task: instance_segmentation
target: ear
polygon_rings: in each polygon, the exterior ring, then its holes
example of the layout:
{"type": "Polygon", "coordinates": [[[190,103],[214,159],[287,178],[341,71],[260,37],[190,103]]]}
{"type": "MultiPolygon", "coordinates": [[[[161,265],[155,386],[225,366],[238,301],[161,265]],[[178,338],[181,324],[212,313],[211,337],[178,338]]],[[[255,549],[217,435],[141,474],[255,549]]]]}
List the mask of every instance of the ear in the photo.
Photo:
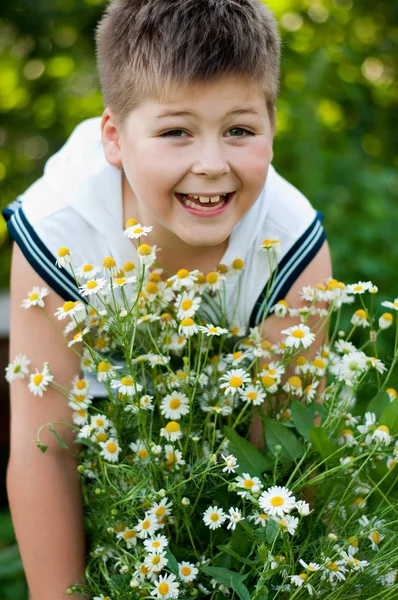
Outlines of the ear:
{"type": "Polygon", "coordinates": [[[106,108],[102,116],[101,125],[101,133],[102,141],[105,157],[108,163],[116,167],[121,167],[122,165],[120,142],[120,133],[116,126],[111,112],[109,108],[106,108]]]}

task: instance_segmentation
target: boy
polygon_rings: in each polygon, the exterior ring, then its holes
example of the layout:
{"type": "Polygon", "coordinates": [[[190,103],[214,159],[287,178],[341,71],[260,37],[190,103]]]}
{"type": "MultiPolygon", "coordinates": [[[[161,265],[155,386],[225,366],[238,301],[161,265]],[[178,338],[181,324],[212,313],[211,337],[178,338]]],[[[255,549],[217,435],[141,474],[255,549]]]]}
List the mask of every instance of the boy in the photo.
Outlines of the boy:
{"type": "MultiPolygon", "coordinates": [[[[69,350],[42,312],[21,311],[20,301],[34,285],[49,286],[55,291],[45,299],[49,319],[65,300],[78,298],[78,290],[68,272],[55,266],[59,246],[70,246],[83,260],[98,265],[106,255],[113,256],[120,267],[127,261],[137,262],[133,244],[123,236],[123,226],[130,217],[154,229],[145,241],[160,248],[157,259],[171,274],[182,268],[210,272],[221,262],[229,264],[238,256],[246,262],[238,315],[245,327],[257,325],[262,319],[267,281],[271,275],[267,252],[257,252],[264,239],[280,240],[279,273],[271,289],[268,310],[281,298],[296,305],[300,288],[322,282],[331,275],[328,247],[317,214],[306,199],[271,168],[279,64],[279,38],[273,17],[259,0],[116,0],[109,6],[97,32],[97,55],[105,108],[102,118],[86,121],[77,128],[61,151],[47,162],[44,175],[4,212],[11,234],[15,241],[12,268],[11,357],[22,353],[34,359],[33,369],[49,359],[55,380],[66,387],[80,369],[79,359],[69,350]]],[[[16,534],[33,600],[60,599],[70,583],[83,577],[85,552],[81,495],[73,451],[73,434],[67,426],[58,428],[71,450],[62,450],[47,431],[42,442],[50,447],[44,456],[31,447],[40,426],[47,421],[72,422],[69,407],[51,390],[43,401],[34,401],[25,387],[16,380],[11,389],[11,448],[7,485],[16,534]]],[[[274,315],[269,317],[263,326],[269,340],[279,337],[274,315]]],[[[254,428],[250,439],[259,442],[260,430],[254,428]]],[[[228,298],[232,299],[238,291],[231,286],[228,298]]],[[[285,319],[284,328],[297,322],[285,319]]]]}

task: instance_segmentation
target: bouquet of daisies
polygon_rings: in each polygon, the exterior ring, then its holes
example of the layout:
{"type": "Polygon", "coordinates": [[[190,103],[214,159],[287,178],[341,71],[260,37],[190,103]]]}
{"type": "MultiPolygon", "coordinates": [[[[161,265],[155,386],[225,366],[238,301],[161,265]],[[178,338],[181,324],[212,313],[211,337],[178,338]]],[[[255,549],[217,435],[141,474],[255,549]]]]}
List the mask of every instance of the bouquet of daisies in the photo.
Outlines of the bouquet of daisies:
{"type": "MultiPolygon", "coordinates": [[[[76,263],[77,257],[67,247],[59,250],[58,265],[69,268],[79,287],[82,301],[68,301],[56,311],[56,317],[67,324],[62,334],[72,351],[79,352],[83,374],[77,374],[69,389],[59,388],[47,362],[41,371],[30,372],[28,357],[18,356],[7,368],[7,379],[26,378],[32,395],[41,397],[49,387],[61,391],[72,410],[85,510],[85,527],[89,542],[84,585],[71,583],[68,593],[101,600],[166,598],[188,598],[257,600],[298,599],[314,596],[323,600],[396,598],[398,523],[396,468],[398,453],[398,397],[390,382],[398,357],[398,329],[388,366],[377,358],[377,337],[397,320],[398,300],[383,303],[389,310],[380,315],[372,307],[377,288],[369,281],[347,286],[333,279],[301,292],[307,306],[295,310],[282,301],[273,308],[280,321],[280,341],[272,345],[267,339],[267,321],[247,331],[237,322],[228,322],[223,301],[225,280],[245,268],[241,259],[208,275],[183,269],[168,279],[156,261],[156,248],[140,242],[150,229],[130,220],[125,234],[136,241],[139,264],[117,265],[112,257],[105,257],[102,266],[76,263]],[[359,300],[361,306],[353,310],[351,332],[338,331],[341,309],[359,300]],[[351,341],[355,329],[369,329],[369,340],[359,349],[351,341]],[[257,420],[264,434],[257,447],[249,441],[251,425],[257,420]],[[376,390],[367,406],[359,409],[356,396],[365,388],[376,390]],[[284,328],[285,315],[300,317],[298,326],[284,328]],[[325,341],[314,357],[310,349],[317,335],[325,341]],[[316,325],[311,329],[306,323],[315,316],[316,325]]],[[[23,302],[24,309],[45,310],[46,288],[34,288],[23,302]]],[[[262,246],[274,262],[276,239],[262,246]]],[[[62,446],[66,445],[53,424],[46,424],[62,446]]],[[[47,451],[39,436],[35,442],[41,451],[47,451]]]]}

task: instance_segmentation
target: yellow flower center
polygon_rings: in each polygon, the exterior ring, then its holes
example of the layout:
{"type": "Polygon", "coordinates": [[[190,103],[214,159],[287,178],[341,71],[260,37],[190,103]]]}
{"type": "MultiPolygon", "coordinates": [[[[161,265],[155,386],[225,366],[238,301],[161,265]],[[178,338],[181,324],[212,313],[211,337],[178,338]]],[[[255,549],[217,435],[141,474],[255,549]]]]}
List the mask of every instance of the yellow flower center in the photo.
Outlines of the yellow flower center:
{"type": "Polygon", "coordinates": [[[83,418],[87,415],[87,411],[83,410],[85,409],[80,409],[78,412],[79,416],[83,417],[83,418]]]}
{"type": "Polygon", "coordinates": [[[296,388],[297,389],[301,388],[302,384],[302,382],[300,378],[296,376],[293,376],[289,378],[287,383],[292,387],[296,388]]]}
{"type": "Polygon", "coordinates": [[[176,462],[176,457],[174,453],[169,453],[168,456],[168,460],[171,464],[172,463],[176,462]]]}
{"type": "Polygon", "coordinates": [[[76,387],[78,390],[82,390],[85,389],[87,384],[86,383],[84,380],[78,380],[76,383],[76,387]]]}
{"type": "Polygon", "coordinates": [[[182,567],[181,571],[182,575],[187,576],[191,574],[191,569],[187,566],[183,566],[185,567],[182,567]]]}
{"type": "Polygon", "coordinates": [[[347,541],[348,541],[351,546],[357,548],[359,546],[359,542],[357,538],[354,536],[350,536],[352,537],[349,537],[347,541]]]}
{"type": "Polygon", "coordinates": [[[95,423],[97,427],[101,427],[104,426],[104,422],[103,419],[99,418],[97,418],[95,422],[95,423]]]}
{"type": "Polygon", "coordinates": [[[150,256],[152,249],[151,251],[151,247],[147,244],[143,244],[139,246],[137,250],[137,253],[142,256],[150,256]]]}
{"type": "Polygon", "coordinates": [[[263,246],[268,247],[270,247],[278,243],[280,241],[276,239],[273,240],[269,239],[265,239],[263,242],[263,246]]]}
{"type": "Polygon", "coordinates": [[[63,311],[66,312],[70,311],[71,310],[75,307],[75,303],[72,301],[68,301],[64,303],[63,307],[63,311]]]}
{"type": "Polygon", "coordinates": [[[218,328],[216,327],[210,327],[209,330],[209,332],[213,333],[217,333],[218,332],[218,328]]]}
{"type": "Polygon", "coordinates": [[[114,268],[116,265],[116,261],[111,257],[105,257],[102,262],[102,266],[105,268],[114,268]]]}
{"type": "Polygon", "coordinates": [[[181,303],[182,310],[186,311],[193,307],[193,302],[191,300],[187,299],[181,303]]]}
{"type": "Polygon", "coordinates": [[[271,505],[275,507],[282,506],[284,503],[284,499],[280,496],[274,496],[270,501],[271,505]]]}
{"type": "Polygon", "coordinates": [[[156,517],[162,517],[164,515],[166,510],[164,506],[160,506],[155,512],[156,517]]]}
{"type": "Polygon", "coordinates": [[[271,347],[271,343],[267,340],[263,340],[261,343],[261,348],[264,350],[269,350],[271,347]]]}
{"type": "Polygon", "coordinates": [[[387,321],[392,322],[393,320],[393,315],[390,313],[384,313],[382,316],[383,319],[387,321]]]}
{"type": "Polygon", "coordinates": [[[257,393],[256,393],[252,391],[246,394],[246,398],[252,401],[254,401],[257,397],[257,393]]]}
{"type": "Polygon", "coordinates": [[[237,388],[242,386],[243,384],[242,378],[235,376],[230,379],[229,384],[232,387],[237,388]]]}
{"type": "Polygon", "coordinates": [[[189,327],[193,325],[194,323],[193,319],[189,318],[186,318],[181,321],[181,326],[185,327],[189,327]]]}
{"type": "Polygon", "coordinates": [[[397,463],[397,460],[393,459],[392,459],[389,464],[389,469],[394,469],[397,463]]]}
{"type": "Polygon", "coordinates": [[[101,433],[97,433],[96,437],[97,441],[101,442],[105,442],[108,438],[108,435],[104,432],[99,432],[101,433]]]}
{"type": "Polygon", "coordinates": [[[70,251],[69,249],[65,247],[61,247],[58,251],[58,256],[60,257],[64,257],[70,255],[70,251]]]}
{"type": "Polygon", "coordinates": [[[318,368],[320,368],[322,369],[326,367],[325,362],[321,359],[315,359],[312,361],[312,365],[318,368]]]}
{"type": "Polygon", "coordinates": [[[246,479],[243,484],[243,487],[246,489],[251,489],[254,485],[254,481],[250,479],[246,479]]]}
{"type": "Polygon", "coordinates": [[[97,281],[95,280],[90,280],[87,284],[86,286],[88,290],[89,288],[90,290],[95,288],[96,286],[97,288],[97,281]]]}
{"type": "Polygon", "coordinates": [[[102,361],[98,364],[97,371],[103,373],[109,371],[110,367],[110,364],[104,361],[102,361]]]}
{"type": "Polygon", "coordinates": [[[154,282],[150,282],[146,285],[145,290],[148,294],[157,294],[159,290],[158,285],[154,282]]]}
{"type": "Polygon", "coordinates": [[[144,233],[144,230],[141,228],[135,228],[133,231],[133,233],[137,235],[140,234],[144,233]]]}
{"type": "Polygon", "coordinates": [[[85,273],[89,272],[93,270],[93,266],[90,264],[85,264],[82,269],[85,273]]]}
{"type": "Polygon", "coordinates": [[[188,277],[189,275],[189,271],[186,269],[180,269],[177,273],[177,278],[180,279],[184,279],[188,277]]]}
{"type": "Polygon", "coordinates": [[[214,272],[211,272],[206,275],[206,279],[207,283],[212,285],[213,284],[217,283],[218,279],[219,281],[219,277],[218,273],[214,272]]]}
{"type": "Polygon", "coordinates": [[[201,285],[205,284],[206,283],[206,279],[202,273],[199,273],[196,277],[195,282],[196,284],[201,285]]]}
{"type": "Polygon", "coordinates": [[[210,520],[214,522],[217,522],[219,520],[219,516],[218,513],[212,513],[210,516],[210,520]]]}
{"type": "Polygon", "coordinates": [[[387,426],[383,425],[382,425],[378,427],[377,427],[376,431],[381,431],[386,433],[389,434],[389,428],[387,426]]]}
{"type": "Polygon", "coordinates": [[[234,353],[233,354],[232,356],[233,360],[236,360],[242,357],[242,352],[238,351],[234,353]]]}
{"type": "Polygon", "coordinates": [[[31,294],[29,298],[31,302],[32,301],[37,300],[39,298],[39,294],[38,293],[34,293],[32,294],[31,294]]]}
{"type": "Polygon", "coordinates": [[[268,519],[268,516],[264,513],[262,513],[258,515],[258,517],[265,521],[269,520],[268,519]]]}
{"type": "Polygon", "coordinates": [[[136,537],[136,531],[134,530],[129,530],[124,532],[123,537],[126,539],[131,539],[136,537]]]}
{"type": "Polygon", "coordinates": [[[238,258],[233,261],[232,266],[235,270],[239,270],[243,269],[244,265],[244,261],[241,259],[238,258]]]}
{"type": "Polygon", "coordinates": [[[365,319],[367,318],[367,314],[365,310],[361,309],[360,309],[355,312],[355,316],[359,317],[357,318],[365,319]]]}
{"type": "Polygon", "coordinates": [[[41,385],[39,384],[43,381],[43,377],[44,378],[42,374],[37,374],[33,377],[33,381],[36,386],[41,385]]]}
{"type": "Polygon", "coordinates": [[[305,573],[303,573],[299,575],[300,578],[304,580],[307,580],[305,579],[309,576],[305,573]]]}
{"type": "Polygon", "coordinates": [[[353,434],[352,430],[348,429],[343,429],[341,433],[341,435],[347,435],[352,436],[353,434]]]}
{"type": "Polygon", "coordinates": [[[268,388],[269,387],[273,387],[271,386],[275,385],[275,379],[267,375],[266,375],[262,377],[261,380],[264,386],[268,388]]]}
{"type": "Polygon", "coordinates": [[[295,330],[297,331],[293,331],[291,335],[296,338],[301,339],[305,337],[305,333],[301,330],[295,330]]]}
{"type": "Polygon", "coordinates": [[[175,433],[180,431],[180,427],[178,423],[174,421],[170,421],[166,426],[165,428],[168,433],[175,433]]]}
{"type": "Polygon", "coordinates": [[[338,566],[336,562],[331,562],[329,561],[326,565],[326,566],[330,571],[337,572],[338,570],[338,566]]]}
{"type": "Polygon", "coordinates": [[[125,263],[123,267],[124,271],[127,272],[134,270],[135,266],[135,264],[129,261],[125,263]]]}
{"type": "Polygon", "coordinates": [[[145,449],[140,449],[138,453],[139,458],[143,459],[147,458],[149,454],[147,450],[145,449]]]}
{"type": "Polygon", "coordinates": [[[150,528],[151,524],[151,522],[147,519],[145,520],[144,520],[142,524],[142,528],[146,530],[150,528]]]}
{"type": "Polygon", "coordinates": [[[138,225],[138,221],[132,218],[130,219],[128,219],[126,224],[126,228],[132,227],[136,225],[138,225]]]}
{"type": "Polygon", "coordinates": [[[181,401],[177,398],[172,398],[170,401],[169,405],[171,409],[176,409],[180,407],[181,403],[181,401]]]}
{"type": "Polygon", "coordinates": [[[371,534],[372,541],[377,544],[379,544],[381,540],[381,536],[380,535],[377,531],[373,531],[371,534]]]}
{"type": "Polygon", "coordinates": [[[152,542],[152,547],[154,548],[158,548],[160,547],[160,543],[159,541],[156,541],[152,542]]]}
{"type": "Polygon", "coordinates": [[[123,377],[121,380],[121,384],[124,386],[129,386],[129,387],[133,385],[133,379],[130,377],[123,377]]]}
{"type": "Polygon", "coordinates": [[[158,591],[160,595],[165,596],[169,593],[169,586],[167,583],[163,582],[158,586],[158,591]]]}
{"type": "Polygon", "coordinates": [[[159,564],[159,563],[161,559],[159,555],[155,555],[154,557],[153,555],[152,561],[151,561],[153,565],[155,565],[159,564]]]}
{"type": "Polygon", "coordinates": [[[112,453],[112,454],[116,452],[117,448],[116,444],[112,443],[114,442],[110,442],[107,444],[107,448],[108,452],[112,453]]]}

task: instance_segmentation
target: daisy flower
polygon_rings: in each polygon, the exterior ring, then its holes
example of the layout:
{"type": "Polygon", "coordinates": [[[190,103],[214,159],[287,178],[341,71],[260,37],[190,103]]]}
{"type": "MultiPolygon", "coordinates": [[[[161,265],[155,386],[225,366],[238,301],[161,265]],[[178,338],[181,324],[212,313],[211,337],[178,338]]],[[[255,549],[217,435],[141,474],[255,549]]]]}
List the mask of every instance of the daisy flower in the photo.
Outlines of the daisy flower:
{"type": "Polygon", "coordinates": [[[185,318],[181,321],[178,332],[181,336],[190,337],[198,332],[198,327],[192,318],[185,318]]]}
{"type": "Polygon", "coordinates": [[[116,392],[124,395],[133,396],[136,392],[140,392],[143,388],[143,386],[130,376],[124,376],[121,380],[115,379],[111,381],[111,387],[115,388],[118,391],[116,392]]]}
{"type": "Polygon", "coordinates": [[[29,375],[29,371],[28,367],[31,362],[25,355],[17,355],[11,363],[5,368],[6,374],[6,380],[10,383],[18,379],[22,379],[29,375]]]}
{"type": "Polygon", "coordinates": [[[122,368],[117,366],[113,366],[112,364],[107,361],[101,361],[97,367],[97,379],[99,382],[103,382],[113,378],[117,375],[116,369],[122,368]]]}
{"type": "Polygon", "coordinates": [[[139,459],[144,460],[148,458],[149,456],[149,451],[146,446],[145,442],[139,439],[135,440],[137,441],[129,443],[129,448],[134,452],[139,459]]]}
{"type": "Polygon", "coordinates": [[[155,502],[152,506],[148,513],[149,515],[153,516],[157,519],[161,519],[166,516],[170,516],[171,514],[172,502],[166,497],[159,502],[155,502]]]}
{"type": "Polygon", "coordinates": [[[273,486],[261,494],[259,501],[260,507],[267,513],[273,516],[277,516],[284,517],[285,514],[290,512],[294,508],[296,500],[291,491],[285,487],[277,486],[273,486]]]}
{"type": "Polygon", "coordinates": [[[81,407],[78,411],[74,411],[72,414],[72,419],[75,424],[80,426],[86,424],[88,419],[88,413],[86,409],[82,408],[81,407]]]}
{"type": "Polygon", "coordinates": [[[307,348],[312,344],[315,339],[315,336],[306,325],[301,324],[281,331],[281,333],[287,336],[284,342],[288,348],[298,348],[301,346],[307,348]]]}
{"type": "Polygon", "coordinates": [[[216,506],[210,506],[205,512],[203,516],[203,520],[208,527],[212,530],[217,529],[222,526],[225,521],[227,517],[224,512],[223,509],[216,506]]]}
{"type": "Polygon", "coordinates": [[[220,385],[220,389],[224,389],[225,395],[234,394],[239,390],[244,388],[245,384],[252,382],[250,376],[244,369],[233,369],[226,372],[220,379],[220,381],[224,382],[220,385]]]}
{"type": "Polygon", "coordinates": [[[397,396],[398,395],[397,392],[394,388],[387,388],[386,391],[390,398],[391,403],[397,396]]]}
{"type": "Polygon", "coordinates": [[[372,438],[382,444],[387,445],[391,442],[391,439],[389,429],[386,425],[382,425],[378,427],[377,427],[375,431],[374,430],[372,438]]]}
{"type": "Polygon", "coordinates": [[[244,473],[243,476],[238,476],[235,481],[236,481],[236,486],[241,489],[236,490],[237,494],[244,498],[250,497],[250,493],[258,493],[263,486],[260,479],[254,476],[252,478],[249,473],[244,473]]]}
{"type": "Polygon", "coordinates": [[[99,431],[104,431],[111,426],[111,424],[109,418],[104,415],[94,415],[91,417],[90,424],[91,426],[99,431]]]}
{"type": "Polygon", "coordinates": [[[366,327],[370,326],[370,324],[368,320],[368,315],[366,311],[362,309],[358,309],[354,314],[351,319],[351,323],[354,325],[359,326],[366,328],[366,327]]]}
{"type": "Polygon", "coordinates": [[[149,537],[152,537],[155,532],[159,529],[159,525],[157,521],[156,517],[146,512],[144,519],[140,520],[138,524],[135,529],[136,529],[138,537],[142,539],[145,539],[149,537]]]}
{"type": "Polygon", "coordinates": [[[289,312],[289,304],[284,300],[280,300],[272,307],[271,312],[274,312],[277,317],[279,318],[283,318],[287,316],[289,312]]]}
{"type": "Polygon", "coordinates": [[[193,289],[196,282],[197,276],[199,274],[199,270],[194,270],[190,272],[186,269],[180,269],[176,274],[168,278],[167,282],[172,282],[172,289],[176,291],[180,291],[183,287],[187,289],[193,289]]]}
{"type": "Polygon", "coordinates": [[[379,328],[382,329],[386,329],[390,327],[392,325],[393,321],[393,315],[390,313],[384,313],[380,316],[379,321],[379,328]]]}
{"type": "Polygon", "coordinates": [[[71,251],[67,248],[65,247],[61,247],[58,251],[57,256],[58,254],[58,257],[56,261],[56,264],[60,269],[61,267],[66,268],[67,265],[71,264],[72,259],[72,255],[71,251]]]}
{"type": "Polygon", "coordinates": [[[277,521],[278,524],[282,530],[288,532],[290,535],[294,535],[298,525],[299,521],[299,519],[288,514],[287,513],[284,517],[277,521]]]}
{"type": "Polygon", "coordinates": [[[189,405],[189,399],[186,395],[182,393],[176,392],[176,393],[165,396],[162,400],[160,404],[161,414],[165,416],[168,419],[177,420],[186,415],[190,412],[189,405]]]}
{"type": "Polygon", "coordinates": [[[269,516],[265,513],[256,512],[248,518],[253,521],[254,521],[254,524],[259,525],[263,527],[265,527],[269,521],[269,516]]]}
{"type": "Polygon", "coordinates": [[[267,253],[271,251],[275,253],[275,254],[279,254],[281,251],[281,245],[280,240],[275,238],[274,239],[268,238],[270,239],[264,239],[262,243],[258,246],[259,251],[265,252],[267,253]]]}
{"type": "Polygon", "coordinates": [[[301,396],[302,394],[302,383],[301,379],[297,376],[292,376],[290,377],[289,377],[286,383],[283,387],[283,390],[294,395],[301,396]]]}
{"type": "Polygon", "coordinates": [[[381,533],[376,530],[374,530],[369,533],[368,538],[371,542],[372,544],[372,548],[374,551],[378,551],[380,542],[384,539],[384,537],[381,533]]]}
{"type": "Polygon", "coordinates": [[[146,551],[151,554],[157,554],[162,552],[168,545],[168,539],[163,535],[157,535],[157,536],[144,540],[143,543],[146,551]]]}
{"type": "Polygon", "coordinates": [[[165,464],[169,467],[175,468],[179,471],[179,465],[184,465],[186,461],[182,459],[182,452],[178,450],[174,449],[172,445],[165,445],[165,451],[167,463],[165,464]]]}
{"type": "Polygon", "coordinates": [[[385,301],[380,304],[383,306],[389,308],[393,310],[398,311],[398,299],[397,297],[394,301],[394,302],[385,301]]]}
{"type": "Polygon", "coordinates": [[[347,571],[343,560],[333,561],[332,562],[328,557],[324,566],[323,565],[323,570],[324,578],[328,578],[331,583],[335,581],[344,581],[346,578],[345,574],[347,571]]]}
{"type": "Polygon", "coordinates": [[[88,334],[90,332],[90,328],[89,327],[85,327],[82,331],[77,332],[68,343],[68,347],[72,347],[75,343],[79,343],[83,341],[84,336],[88,334]]]}
{"type": "Polygon", "coordinates": [[[153,411],[154,409],[154,405],[152,404],[153,396],[147,395],[145,395],[140,398],[140,407],[144,410],[148,410],[153,411]]]}
{"type": "Polygon", "coordinates": [[[151,591],[151,595],[157,598],[167,599],[172,598],[178,598],[179,592],[179,586],[176,582],[176,577],[172,574],[164,576],[160,575],[158,580],[155,583],[155,589],[151,591]]]}
{"type": "Polygon", "coordinates": [[[122,540],[126,542],[128,548],[130,548],[136,545],[137,543],[137,532],[133,529],[127,528],[122,531],[116,534],[117,538],[122,540]]]}
{"type": "Polygon", "coordinates": [[[160,434],[161,437],[165,437],[168,441],[175,441],[181,438],[183,434],[182,433],[180,426],[177,421],[169,421],[164,428],[161,429],[160,434]]]}
{"type": "Polygon", "coordinates": [[[222,328],[218,326],[214,326],[213,324],[207,323],[206,326],[198,326],[198,330],[203,332],[207,334],[207,336],[212,336],[216,335],[217,336],[229,333],[228,329],[222,328]]]}
{"type": "Polygon", "coordinates": [[[97,294],[103,289],[107,286],[107,281],[103,278],[99,278],[95,279],[90,279],[87,283],[83,284],[79,287],[80,293],[84,296],[89,296],[95,294],[97,294]]]}
{"type": "Polygon", "coordinates": [[[199,571],[197,567],[192,563],[184,561],[178,564],[179,576],[185,583],[190,583],[196,578],[199,571]]]}
{"type": "Polygon", "coordinates": [[[153,226],[144,226],[139,223],[130,223],[135,220],[127,221],[126,228],[123,235],[129,239],[138,239],[142,236],[146,236],[153,230],[153,226]]]}
{"type": "Polygon", "coordinates": [[[197,311],[200,305],[201,301],[201,297],[195,297],[195,292],[192,290],[187,292],[185,291],[176,299],[175,304],[177,311],[177,318],[180,320],[187,318],[193,317],[197,311]]]}
{"type": "Polygon", "coordinates": [[[320,564],[313,562],[311,562],[307,564],[303,559],[299,559],[300,564],[306,569],[311,572],[319,571],[322,568],[320,564]]]}
{"type": "Polygon", "coordinates": [[[98,442],[102,449],[100,453],[105,459],[111,462],[117,462],[119,454],[121,450],[117,440],[114,438],[110,438],[104,442],[98,442]]]}
{"type": "Polygon", "coordinates": [[[162,570],[167,564],[168,560],[165,552],[162,552],[154,554],[150,554],[144,558],[144,565],[148,568],[151,573],[162,570]]]}
{"type": "Polygon", "coordinates": [[[36,369],[36,373],[30,373],[30,380],[28,386],[29,389],[33,395],[42,397],[44,392],[46,391],[49,384],[53,381],[53,377],[50,372],[48,363],[45,363],[42,371],[41,372],[36,369]]]}
{"type": "Polygon", "coordinates": [[[234,473],[235,471],[239,466],[237,463],[237,458],[232,455],[224,456],[222,453],[221,455],[224,460],[226,465],[222,470],[223,472],[234,473]]]}
{"type": "Polygon", "coordinates": [[[312,402],[315,399],[317,391],[317,387],[319,386],[319,381],[315,381],[308,385],[304,390],[304,397],[308,403],[312,402]]]}
{"type": "Polygon", "coordinates": [[[347,285],[346,288],[346,293],[353,294],[363,294],[371,289],[373,285],[372,282],[368,281],[369,282],[364,282],[360,281],[360,282],[353,284],[347,285]]]}
{"type": "Polygon", "coordinates": [[[366,424],[357,426],[358,431],[362,434],[364,434],[368,433],[369,429],[375,425],[376,423],[376,414],[373,412],[366,412],[365,415],[365,423],[366,424]]]}
{"type": "Polygon", "coordinates": [[[78,321],[80,321],[84,319],[86,315],[86,309],[82,301],[67,301],[60,307],[57,310],[54,314],[58,320],[62,320],[67,317],[74,318],[78,321]]]}
{"type": "Polygon", "coordinates": [[[310,596],[314,594],[314,588],[308,583],[306,583],[306,579],[308,578],[308,574],[306,573],[301,573],[300,575],[296,575],[290,576],[291,582],[298,587],[304,586],[307,590],[310,596]]]}
{"type": "Polygon", "coordinates": [[[229,514],[226,515],[226,518],[230,521],[226,529],[230,529],[235,530],[236,526],[236,524],[240,522],[242,519],[242,513],[236,508],[231,507],[229,510],[229,514]]]}
{"type": "Polygon", "coordinates": [[[255,406],[261,405],[264,401],[267,395],[257,386],[252,384],[248,386],[243,390],[240,390],[239,394],[243,401],[247,402],[255,406]]]}
{"type": "Polygon", "coordinates": [[[295,502],[295,507],[298,511],[301,517],[302,516],[307,516],[312,512],[310,509],[310,505],[306,502],[302,500],[300,500],[295,502]]]}
{"type": "Polygon", "coordinates": [[[246,326],[243,324],[239,322],[232,322],[230,326],[229,332],[232,337],[242,337],[246,335],[246,326]]]}
{"type": "Polygon", "coordinates": [[[80,279],[89,280],[95,278],[96,276],[100,271],[100,269],[92,264],[87,262],[82,265],[75,270],[75,272],[76,276],[80,279]]]}
{"type": "Polygon", "coordinates": [[[21,307],[27,309],[34,306],[38,306],[42,309],[45,305],[43,298],[49,295],[49,290],[44,287],[34,286],[30,292],[27,298],[22,301],[21,307]]]}
{"type": "Polygon", "coordinates": [[[218,274],[220,273],[214,272],[209,272],[206,276],[207,289],[213,292],[219,290],[220,286],[220,283],[225,280],[225,276],[218,274]]]}

